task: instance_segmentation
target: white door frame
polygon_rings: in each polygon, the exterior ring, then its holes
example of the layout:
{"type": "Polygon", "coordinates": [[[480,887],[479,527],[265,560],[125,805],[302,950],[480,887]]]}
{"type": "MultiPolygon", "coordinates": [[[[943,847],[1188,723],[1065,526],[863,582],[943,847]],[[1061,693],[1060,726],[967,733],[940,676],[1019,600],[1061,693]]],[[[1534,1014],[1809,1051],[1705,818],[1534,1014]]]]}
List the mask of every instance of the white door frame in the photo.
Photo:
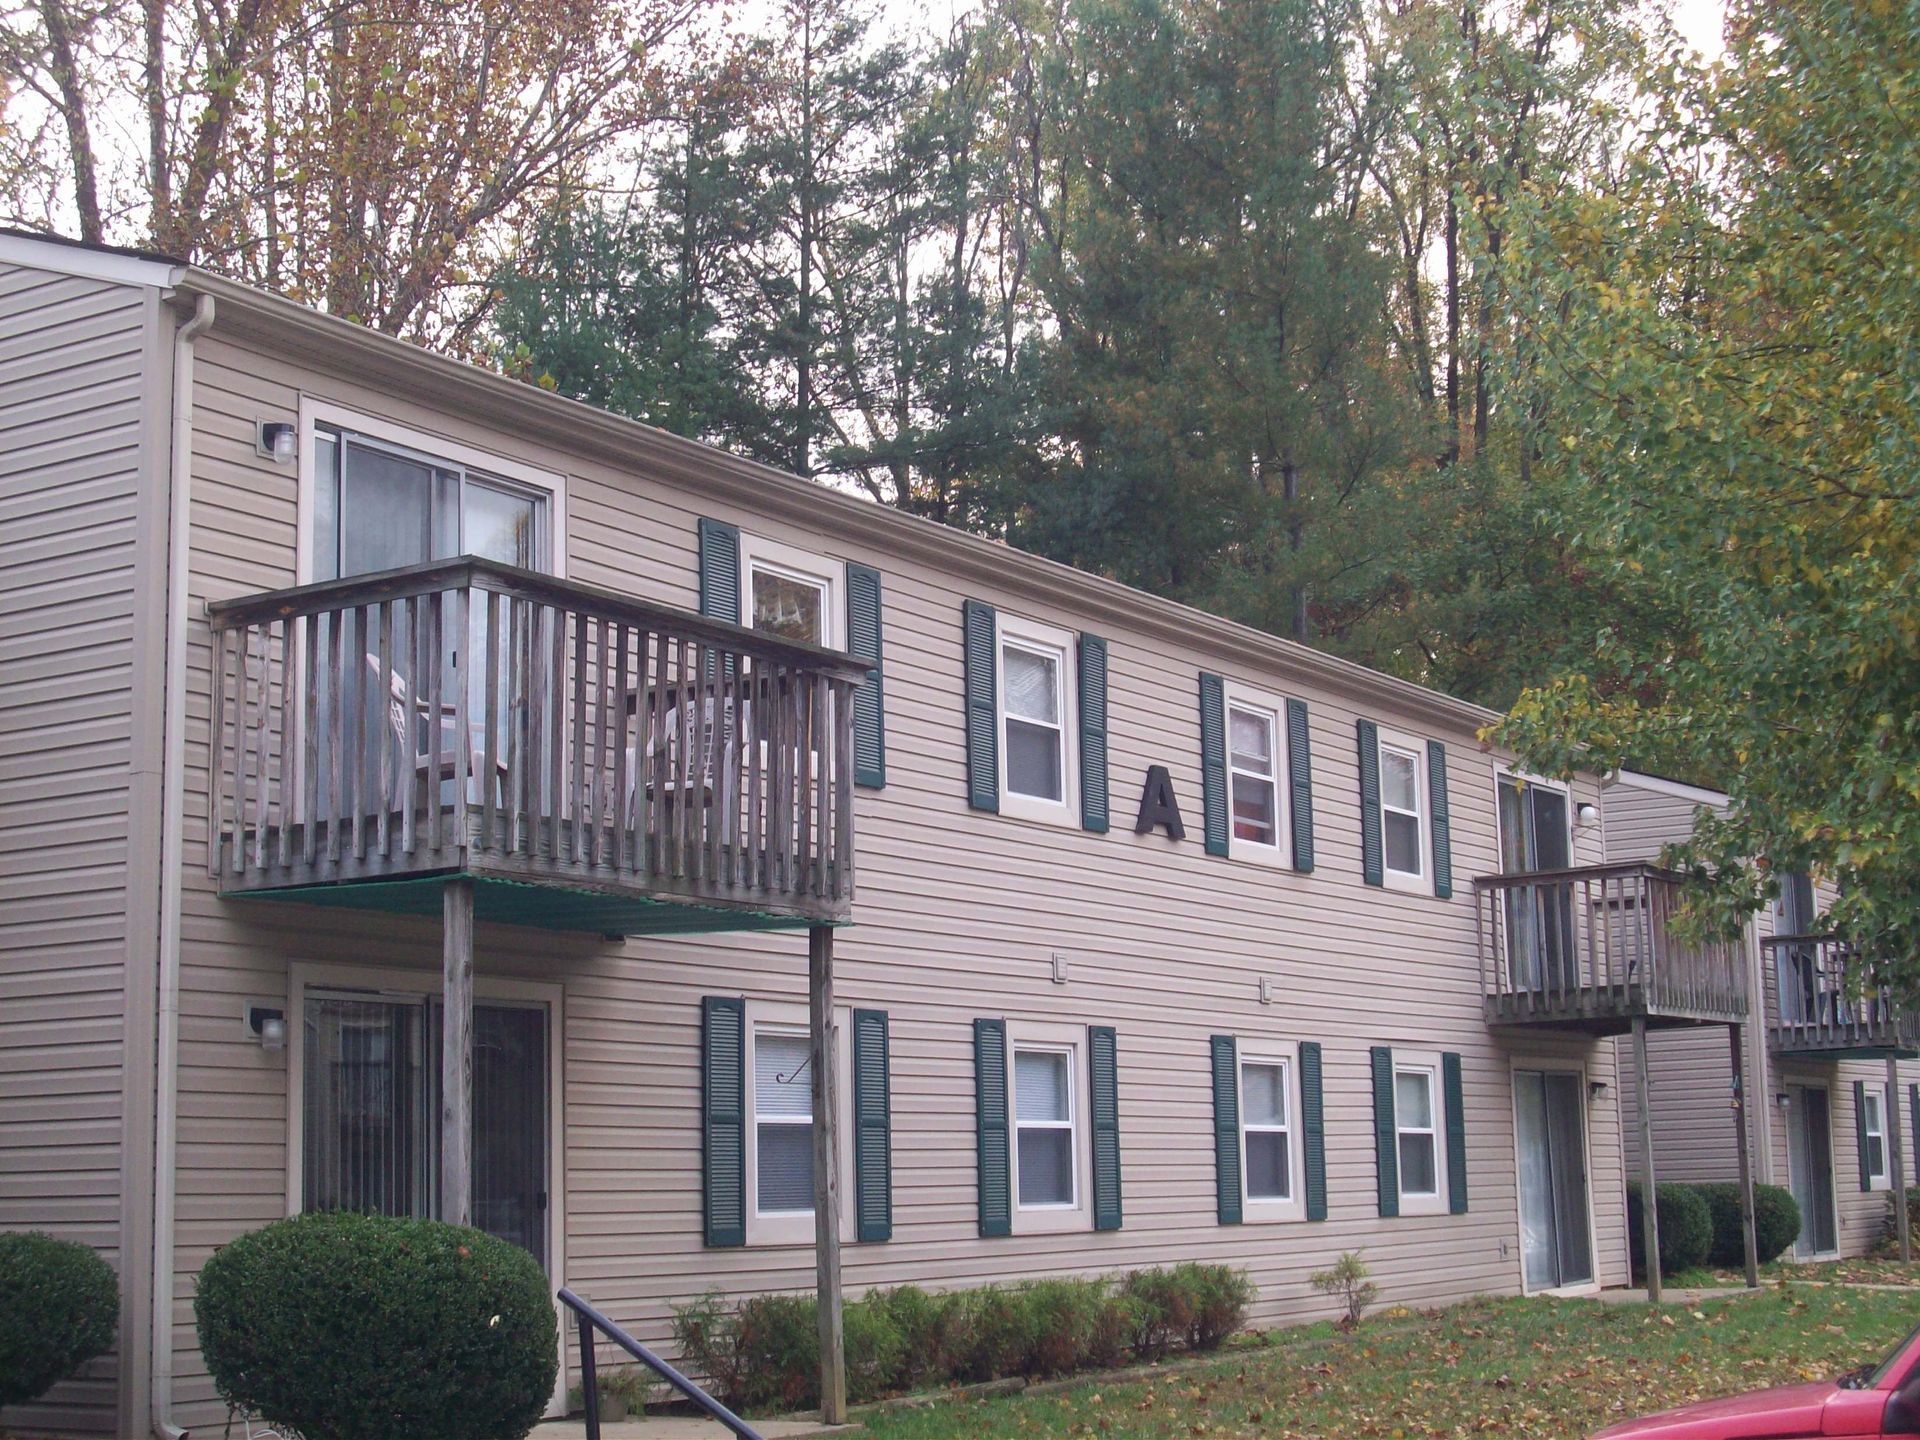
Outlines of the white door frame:
{"type": "Polygon", "coordinates": [[[1587,1282],[1569,1286],[1530,1288],[1527,1281],[1524,1241],[1516,1246],[1522,1295],[1576,1296],[1596,1294],[1601,1289],[1599,1256],[1593,1189],[1593,1130],[1586,1060],[1560,1057],[1509,1056],[1509,1086],[1512,1123],[1517,1233],[1524,1234],[1525,1220],[1519,1180],[1521,1161],[1521,1149],[1517,1090],[1513,1078],[1520,1072],[1573,1073],[1580,1081],[1583,1104],[1580,1110],[1583,1151],[1583,1165],[1590,1276],[1587,1282]]]}

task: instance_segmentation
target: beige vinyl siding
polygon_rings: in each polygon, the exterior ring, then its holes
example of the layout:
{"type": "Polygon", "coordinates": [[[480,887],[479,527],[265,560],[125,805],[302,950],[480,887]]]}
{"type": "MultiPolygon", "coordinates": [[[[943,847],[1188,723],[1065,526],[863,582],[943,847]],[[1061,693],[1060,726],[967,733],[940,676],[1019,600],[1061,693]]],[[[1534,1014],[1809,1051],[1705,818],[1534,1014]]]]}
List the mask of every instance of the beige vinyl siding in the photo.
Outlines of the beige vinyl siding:
{"type": "MultiPolygon", "coordinates": [[[[153,296],[139,288],[0,264],[0,557],[0,1230],[38,1229],[91,1245],[117,1267],[121,1260],[123,1124],[123,1064],[140,1026],[127,1030],[128,822],[134,753],[143,471],[153,443],[143,371],[156,326],[153,296]]],[[[7,1411],[7,1426],[110,1433],[116,1429],[115,1357],[110,1354],[33,1405],[7,1411]]]]}
{"type": "MultiPolygon", "coordinates": [[[[199,343],[192,594],[198,601],[293,583],[296,472],[253,455],[253,421],[295,417],[301,392],[567,475],[572,577],[691,608],[696,598],[695,519],[703,513],[884,574],[888,787],[859,793],[857,922],[837,937],[838,1000],[888,1010],[892,1023],[894,1240],[845,1248],[848,1285],[960,1285],[1195,1258],[1245,1265],[1261,1285],[1255,1321],[1276,1324],[1332,1313],[1305,1278],[1342,1250],[1363,1249],[1390,1303],[1429,1304],[1520,1286],[1510,1066],[1526,1056],[1584,1059],[1590,1078],[1617,1087],[1610,1048],[1571,1037],[1497,1038],[1483,1023],[1470,876],[1495,870],[1493,764],[1468,724],[1362,704],[1308,665],[1280,673],[1036,602],[1013,565],[1001,586],[964,583],[833,530],[764,522],[651,476],[537,447],[376,390],[236,344],[217,327],[199,343]],[[971,1020],[982,1015],[1117,1027],[1125,1224],[1117,1232],[982,1240],[976,1235],[971,1020]],[[1102,836],[977,813],[965,806],[959,614],[965,597],[1109,640],[1113,833],[1102,836]],[[1223,1030],[1324,1044],[1330,1221],[1221,1228],[1216,1221],[1207,1036],[1223,1030]],[[1197,675],[1202,668],[1311,703],[1318,871],[1307,876],[1202,854],[1197,675]],[[1464,1054],[1471,1213],[1382,1221],[1376,1214],[1367,1048],[1376,1043],[1464,1054]],[[1447,901],[1362,884],[1354,722],[1360,715],[1448,744],[1455,896],[1447,901]],[[1133,836],[1129,822],[1147,765],[1169,766],[1190,839],[1133,836]],[[1068,984],[1049,981],[1054,952],[1069,961],[1068,984]],[[1275,981],[1274,1004],[1258,1003],[1260,977],[1275,981]]],[[[812,1285],[811,1247],[705,1250],[700,1243],[699,997],[714,994],[797,1001],[805,996],[805,942],[799,934],[627,940],[481,927],[478,970],[564,986],[565,1280],[651,1342],[667,1340],[671,1307],[715,1285],[733,1294],[812,1285]]],[[[207,630],[195,619],[190,684],[175,1331],[177,1421],[208,1425],[221,1417],[191,1339],[192,1275],[215,1245],[287,1211],[287,1055],[265,1052],[241,1033],[242,1002],[286,996],[289,962],[406,966],[430,979],[440,960],[437,924],[217,900],[203,869],[207,630]]],[[[1590,1106],[1597,1265],[1602,1281],[1625,1282],[1617,1111],[1590,1106]]],[[[1581,832],[1581,862],[1602,858],[1598,832],[1581,832]]]]}

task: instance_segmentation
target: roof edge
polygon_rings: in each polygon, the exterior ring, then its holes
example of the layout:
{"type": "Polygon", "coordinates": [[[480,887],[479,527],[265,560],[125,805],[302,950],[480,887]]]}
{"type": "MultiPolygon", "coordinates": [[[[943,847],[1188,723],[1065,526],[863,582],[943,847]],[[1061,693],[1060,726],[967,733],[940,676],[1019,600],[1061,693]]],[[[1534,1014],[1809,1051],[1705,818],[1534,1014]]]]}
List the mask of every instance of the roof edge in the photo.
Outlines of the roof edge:
{"type": "Polygon", "coordinates": [[[174,286],[190,267],[177,259],[151,251],[86,242],[55,234],[0,226],[0,263],[9,263],[82,278],[162,289],[174,286]]]}
{"type": "Polygon", "coordinates": [[[689,494],[712,496],[795,523],[817,526],[824,520],[890,554],[924,561],[993,586],[1015,588],[1078,610],[1092,621],[1109,620],[1176,641],[1197,644],[1225,659],[1313,677],[1350,696],[1476,731],[1503,718],[1501,713],[1207,612],[1016,548],[805,480],[786,472],[506,377],[189,265],[176,274],[173,287],[184,295],[210,295],[222,306],[220,330],[255,340],[271,349],[350,364],[362,378],[384,371],[419,395],[483,413],[490,423],[510,425],[559,448],[630,468],[638,464],[689,494]]]}

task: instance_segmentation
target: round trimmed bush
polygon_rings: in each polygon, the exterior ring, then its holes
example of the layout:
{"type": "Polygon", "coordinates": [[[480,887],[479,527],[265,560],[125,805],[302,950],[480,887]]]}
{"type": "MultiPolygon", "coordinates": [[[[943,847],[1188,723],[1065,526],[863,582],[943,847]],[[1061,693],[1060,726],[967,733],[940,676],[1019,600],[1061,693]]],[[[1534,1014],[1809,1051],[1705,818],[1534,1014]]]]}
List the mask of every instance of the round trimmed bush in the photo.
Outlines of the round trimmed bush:
{"type": "Polygon", "coordinates": [[[555,1385],[558,1340],[555,1314],[545,1275],[530,1253],[478,1231],[428,1220],[314,1212],[271,1224],[217,1250],[200,1272],[195,1308],[200,1344],[217,1388],[228,1402],[315,1440],[520,1440],[539,1419],[555,1385]]]}
{"type": "MultiPolygon", "coordinates": [[[[1788,1189],[1755,1183],[1754,1192],[1757,1263],[1765,1264],[1780,1256],[1797,1237],[1802,1223],[1799,1207],[1788,1189]]],[[[1713,1238],[1708,1257],[1711,1264],[1731,1269],[1745,1265],[1739,1186],[1732,1183],[1711,1183],[1692,1186],[1709,1208],[1713,1238]]]]}
{"type": "Polygon", "coordinates": [[[36,1232],[0,1234],[0,1408],[34,1399],[111,1346],[116,1331],[119,1305],[116,1275],[110,1266],[87,1246],[36,1232]]]}
{"type": "MultiPolygon", "coordinates": [[[[1656,1186],[1656,1215],[1659,1232],[1659,1261],[1663,1276],[1705,1264],[1713,1244],[1713,1220],[1706,1201],[1691,1186],[1675,1183],[1661,1183],[1656,1186]]],[[[1641,1185],[1632,1182],[1627,1188],[1629,1247],[1636,1279],[1644,1277],[1641,1185]]]]}

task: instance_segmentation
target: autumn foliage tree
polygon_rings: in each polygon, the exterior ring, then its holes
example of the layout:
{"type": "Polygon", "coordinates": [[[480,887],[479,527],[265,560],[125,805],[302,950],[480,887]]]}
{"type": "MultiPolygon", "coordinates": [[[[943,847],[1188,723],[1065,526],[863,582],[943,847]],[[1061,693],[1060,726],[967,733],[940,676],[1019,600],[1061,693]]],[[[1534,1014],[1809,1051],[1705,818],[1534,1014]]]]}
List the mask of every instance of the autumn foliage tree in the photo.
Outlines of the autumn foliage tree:
{"type": "Polygon", "coordinates": [[[1920,484],[1920,232],[1911,221],[1920,182],[1920,36],[1905,9],[1839,0],[1746,0],[1734,8],[1726,66],[1704,74],[1676,61],[1646,98],[1645,121],[1617,183],[1535,193],[1515,300],[1529,321],[1524,348],[1553,404],[1550,502],[1557,528],[1599,567],[1665,606],[1667,627],[1604,624],[1593,631],[1588,661],[1527,692],[1501,733],[1542,770],[1629,764],[1724,786],[1732,800],[1725,818],[1704,817],[1680,857],[1713,877],[1714,914],[1733,924],[1788,871],[1810,871],[1840,887],[1829,923],[1920,982],[1920,484]]]}

